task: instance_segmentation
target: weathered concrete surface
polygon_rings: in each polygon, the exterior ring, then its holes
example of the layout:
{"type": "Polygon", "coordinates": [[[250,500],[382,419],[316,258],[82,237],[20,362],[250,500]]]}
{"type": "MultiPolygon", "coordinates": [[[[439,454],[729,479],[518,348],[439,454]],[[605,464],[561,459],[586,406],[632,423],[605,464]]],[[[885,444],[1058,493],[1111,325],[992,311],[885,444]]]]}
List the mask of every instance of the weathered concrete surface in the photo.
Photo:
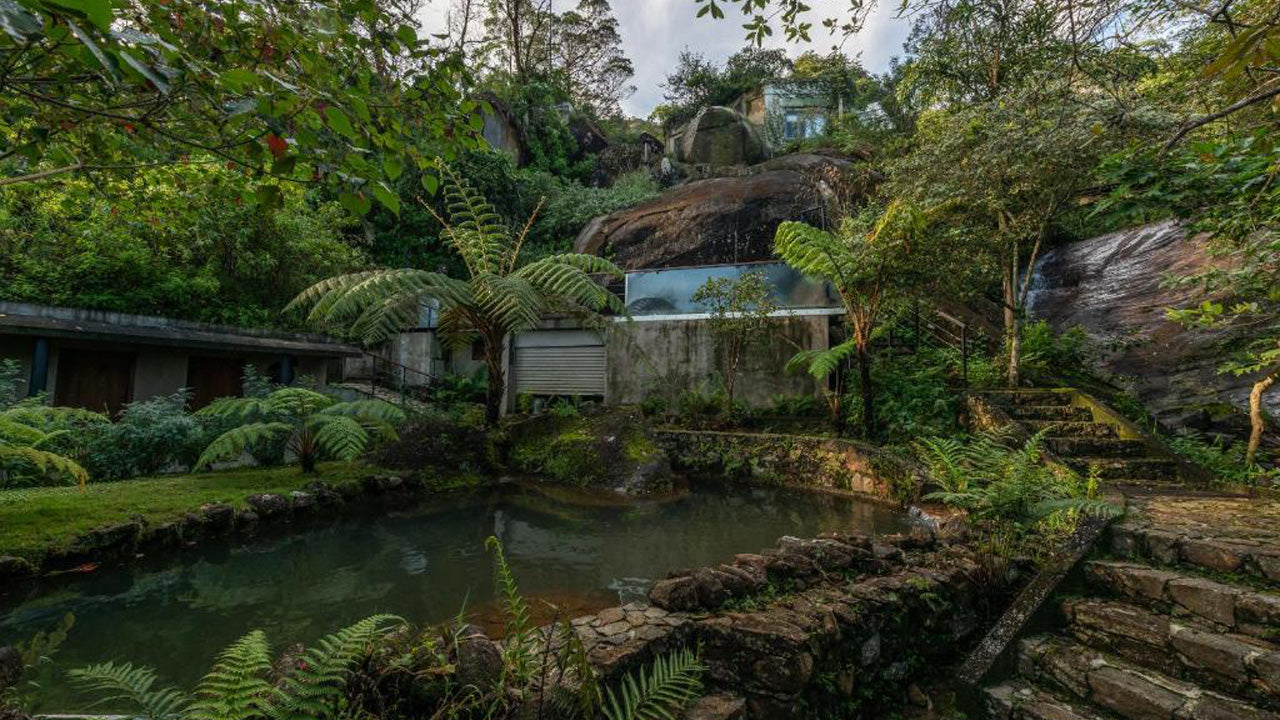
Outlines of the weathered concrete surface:
{"type": "MultiPolygon", "coordinates": [[[[607,342],[608,404],[635,404],[651,397],[662,397],[672,408],[681,391],[693,389],[709,393],[717,387],[725,366],[721,344],[715,339],[711,324],[703,320],[642,321],[634,320],[614,323],[607,342]]],[[[829,319],[825,315],[784,319],[777,330],[765,343],[750,346],[741,360],[737,377],[735,399],[753,407],[766,406],[778,395],[794,396],[815,395],[820,389],[818,383],[808,374],[785,373],[786,362],[801,349],[827,349],[829,319]]]]}
{"type": "Polygon", "coordinates": [[[831,189],[815,177],[824,169],[845,174],[853,172],[850,161],[818,155],[791,155],[751,167],[744,176],[716,178],[692,182],[675,188],[646,203],[592,220],[575,241],[575,252],[606,255],[627,270],[767,260],[772,258],[773,240],[779,223],[793,219],[820,225],[823,218],[823,196],[831,189]]]}
{"type": "MultiPolygon", "coordinates": [[[[1165,279],[1192,274],[1212,266],[1202,236],[1190,237],[1185,227],[1175,221],[1165,221],[1077,242],[1049,252],[1040,263],[1031,305],[1033,315],[1047,320],[1059,332],[1079,325],[1102,344],[1114,348],[1105,355],[1099,368],[1117,376],[1158,418],[1172,425],[1238,432],[1248,425],[1244,416],[1223,417],[1224,406],[1244,411],[1253,376],[1218,375],[1217,368],[1242,335],[1233,330],[1188,330],[1165,317],[1166,309],[1197,304],[1203,299],[1193,288],[1164,288],[1165,279]]],[[[1272,414],[1280,414],[1280,393],[1271,393],[1268,406],[1272,414]]]]}

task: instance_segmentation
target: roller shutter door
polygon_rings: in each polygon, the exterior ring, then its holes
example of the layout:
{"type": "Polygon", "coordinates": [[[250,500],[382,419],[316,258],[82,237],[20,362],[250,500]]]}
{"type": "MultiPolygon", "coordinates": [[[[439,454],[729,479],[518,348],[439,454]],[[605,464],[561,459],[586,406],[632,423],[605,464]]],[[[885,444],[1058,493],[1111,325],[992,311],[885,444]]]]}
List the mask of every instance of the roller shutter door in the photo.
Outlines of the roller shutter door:
{"type": "Polygon", "coordinates": [[[571,396],[604,396],[606,381],[606,357],[604,345],[594,334],[581,331],[542,331],[522,334],[516,339],[514,351],[515,387],[517,394],[571,396]]]}

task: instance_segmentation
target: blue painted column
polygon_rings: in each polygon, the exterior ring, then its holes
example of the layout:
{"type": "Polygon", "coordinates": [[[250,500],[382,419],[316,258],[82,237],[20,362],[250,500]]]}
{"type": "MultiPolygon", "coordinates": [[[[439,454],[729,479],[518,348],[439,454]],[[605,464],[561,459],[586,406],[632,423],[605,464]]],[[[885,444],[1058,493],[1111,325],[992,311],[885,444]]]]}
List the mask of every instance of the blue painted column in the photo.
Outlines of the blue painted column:
{"type": "Polygon", "coordinates": [[[294,380],[294,360],[292,356],[288,355],[284,355],[281,360],[280,372],[282,385],[290,385],[294,380]]]}
{"type": "Polygon", "coordinates": [[[34,346],[28,391],[28,396],[34,396],[46,391],[48,384],[49,342],[47,338],[37,338],[34,346]]]}

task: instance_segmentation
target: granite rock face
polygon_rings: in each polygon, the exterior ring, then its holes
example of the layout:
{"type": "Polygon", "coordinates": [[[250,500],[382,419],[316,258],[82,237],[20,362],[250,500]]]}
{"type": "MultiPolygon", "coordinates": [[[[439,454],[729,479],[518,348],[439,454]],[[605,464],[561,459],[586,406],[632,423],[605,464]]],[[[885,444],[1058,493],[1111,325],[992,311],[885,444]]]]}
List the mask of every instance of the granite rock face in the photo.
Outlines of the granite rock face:
{"type": "Polygon", "coordinates": [[[693,164],[703,164],[719,167],[738,165],[753,165],[765,159],[767,150],[764,140],[753,125],[741,114],[730,108],[713,106],[704,108],[686,127],[677,147],[677,159],[681,162],[693,164]]]}
{"type": "MultiPolygon", "coordinates": [[[[1193,288],[1165,287],[1166,278],[1189,275],[1207,269],[1216,261],[1205,252],[1205,236],[1190,236],[1186,228],[1176,221],[1165,221],[1096,237],[1051,250],[1039,264],[1030,305],[1034,316],[1048,321],[1059,333],[1077,325],[1107,348],[1100,369],[1117,376],[1159,419],[1174,426],[1190,426],[1207,432],[1247,433],[1247,418],[1242,415],[1254,378],[1219,374],[1216,370],[1232,347],[1237,347],[1243,335],[1230,329],[1209,331],[1187,329],[1166,318],[1166,309],[1198,304],[1202,298],[1193,288]]],[[[1280,415],[1280,394],[1270,393],[1269,411],[1280,415]]]]}
{"type": "Polygon", "coordinates": [[[793,219],[820,225],[823,215],[823,197],[831,191],[825,181],[818,179],[823,172],[852,173],[852,164],[846,160],[826,156],[801,154],[787,156],[747,168],[742,175],[699,180],[678,186],[647,202],[591,221],[575,241],[575,252],[608,256],[626,270],[769,260],[773,258],[773,240],[779,223],[793,219]]]}

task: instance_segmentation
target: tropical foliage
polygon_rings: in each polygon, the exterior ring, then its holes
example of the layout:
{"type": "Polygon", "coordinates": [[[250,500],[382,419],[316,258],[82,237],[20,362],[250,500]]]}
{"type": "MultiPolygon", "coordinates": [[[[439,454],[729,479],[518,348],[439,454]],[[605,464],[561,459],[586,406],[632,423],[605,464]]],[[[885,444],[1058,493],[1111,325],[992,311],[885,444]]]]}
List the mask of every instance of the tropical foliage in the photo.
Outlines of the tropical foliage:
{"type": "Polygon", "coordinates": [[[230,419],[240,423],[215,438],[204,450],[195,465],[196,470],[206,469],[215,463],[233,460],[262,444],[283,439],[289,452],[296,456],[304,472],[313,473],[321,459],[350,460],[367,451],[376,440],[397,438],[395,426],[405,419],[404,411],[379,399],[341,402],[326,394],[300,387],[286,387],[274,391],[265,397],[225,398],[216,401],[199,412],[201,416],[230,419]]]}
{"type": "Polygon", "coordinates": [[[133,716],[142,720],[319,720],[344,717],[347,676],[359,659],[368,654],[373,643],[404,622],[391,615],[374,615],[319,640],[286,668],[282,681],[272,683],[273,659],[265,633],[254,630],[224,650],[192,695],[173,687],[160,687],[156,670],[125,663],[108,662],[71,671],[71,678],[81,688],[104,703],[127,703],[133,716]]]}
{"type": "Polygon", "coordinates": [[[334,277],[314,285],[294,299],[287,310],[306,310],[309,322],[342,326],[366,344],[378,343],[418,321],[425,307],[438,307],[441,337],[449,344],[464,347],[478,341],[483,348],[488,375],[487,420],[496,424],[506,386],[506,370],[503,363],[503,347],[509,334],[537,327],[546,312],[557,311],[589,316],[602,310],[623,311],[622,301],[595,281],[593,275],[621,277],[621,270],[604,258],[579,254],[555,254],[524,263],[522,249],[537,212],[517,231],[505,225],[489,202],[446,166],[442,166],[449,219],[439,218],[449,245],[462,259],[468,278],[460,280],[438,272],[408,269],[372,270],[334,277]]]}
{"type": "Polygon", "coordinates": [[[1008,523],[1027,528],[1071,514],[1083,514],[1111,517],[1123,510],[1101,499],[1096,477],[1083,477],[1062,466],[1045,463],[1042,448],[1047,429],[1018,445],[1007,431],[988,432],[969,438],[925,437],[914,442],[917,457],[926,465],[930,479],[939,489],[924,498],[966,510],[974,520],[981,522],[1008,523]]]}
{"type": "Polygon", "coordinates": [[[737,278],[709,278],[691,297],[692,301],[702,306],[710,313],[709,324],[723,355],[723,375],[725,387],[726,412],[733,412],[736,384],[744,352],[754,344],[767,343],[778,321],[772,315],[780,308],[773,289],[762,273],[747,273],[737,278]]]}

